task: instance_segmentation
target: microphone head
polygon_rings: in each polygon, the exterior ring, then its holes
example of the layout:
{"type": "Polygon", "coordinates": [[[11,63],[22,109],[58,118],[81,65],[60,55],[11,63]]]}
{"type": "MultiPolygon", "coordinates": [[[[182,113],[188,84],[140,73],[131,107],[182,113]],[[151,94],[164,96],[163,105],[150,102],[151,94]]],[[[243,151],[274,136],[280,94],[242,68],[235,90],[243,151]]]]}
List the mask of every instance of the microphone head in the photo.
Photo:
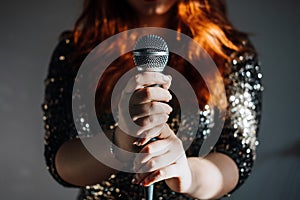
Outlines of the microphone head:
{"type": "Polygon", "coordinates": [[[167,43],[159,36],[150,34],[142,37],[136,42],[133,52],[133,58],[138,71],[141,72],[149,71],[156,72],[162,72],[168,61],[169,53],[168,46],[167,48],[167,43]]]}

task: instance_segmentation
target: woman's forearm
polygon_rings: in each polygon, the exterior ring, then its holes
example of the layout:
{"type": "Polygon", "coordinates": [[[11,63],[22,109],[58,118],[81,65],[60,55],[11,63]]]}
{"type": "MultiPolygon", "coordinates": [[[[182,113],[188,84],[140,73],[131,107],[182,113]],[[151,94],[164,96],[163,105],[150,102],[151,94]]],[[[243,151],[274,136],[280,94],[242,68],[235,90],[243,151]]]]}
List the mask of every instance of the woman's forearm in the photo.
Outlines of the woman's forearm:
{"type": "Polygon", "coordinates": [[[237,184],[239,177],[238,169],[236,165],[232,159],[226,155],[221,153],[211,153],[204,158],[192,157],[188,158],[188,160],[192,174],[193,179],[191,188],[188,192],[189,195],[200,199],[214,199],[219,198],[233,190],[237,184]]]}
{"type": "MultiPolygon", "coordinates": [[[[73,185],[79,186],[83,186],[95,184],[100,182],[110,177],[110,175],[117,171],[104,165],[90,154],[82,143],[80,139],[74,139],[64,143],[59,149],[56,155],[55,159],[55,163],[57,171],[60,177],[65,181],[73,185]]],[[[94,138],[87,138],[83,140],[90,140],[94,138]]]]}
{"type": "MultiPolygon", "coordinates": [[[[107,166],[103,164],[91,155],[84,145],[81,140],[87,140],[83,142],[86,143],[97,141],[97,136],[92,137],[94,138],[75,139],[65,142],[59,149],[55,157],[55,163],[56,169],[60,177],[65,181],[74,185],[79,186],[83,186],[95,184],[100,182],[109,178],[111,174],[118,172],[118,171],[107,166]]],[[[137,147],[135,150],[133,143],[135,139],[131,137],[124,133],[117,127],[115,130],[115,144],[125,150],[137,152],[137,147]]],[[[127,154],[123,155],[118,151],[116,151],[114,156],[116,156],[120,161],[125,162],[132,159],[128,158],[127,154]]]]}
{"type": "MultiPolygon", "coordinates": [[[[234,189],[238,181],[239,175],[237,166],[231,158],[224,154],[220,153],[211,153],[204,158],[192,157],[188,158],[188,162],[190,167],[193,179],[190,189],[186,193],[193,197],[201,199],[213,199],[221,197],[234,189]]],[[[107,179],[112,174],[118,171],[103,164],[90,154],[82,143],[80,139],[74,139],[64,143],[59,149],[56,155],[55,160],[56,169],[60,177],[65,181],[73,185],[79,186],[83,186],[95,184],[107,179]]],[[[94,139],[92,138],[87,138],[83,140],[94,139]]]]}

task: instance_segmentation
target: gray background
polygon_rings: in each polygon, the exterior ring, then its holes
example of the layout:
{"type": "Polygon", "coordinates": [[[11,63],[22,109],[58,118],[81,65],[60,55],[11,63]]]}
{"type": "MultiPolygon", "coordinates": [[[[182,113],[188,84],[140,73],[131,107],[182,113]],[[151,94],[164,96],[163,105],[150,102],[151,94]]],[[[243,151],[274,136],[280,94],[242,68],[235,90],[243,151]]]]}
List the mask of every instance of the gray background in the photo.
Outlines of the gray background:
{"type": "MultiPolygon", "coordinates": [[[[1,1],[0,12],[0,68],[0,129],[1,133],[0,146],[0,189],[1,199],[45,199],[75,199],[77,189],[67,189],[60,186],[51,178],[46,169],[43,157],[43,127],[41,106],[43,95],[43,81],[46,75],[49,59],[53,49],[57,43],[57,38],[61,31],[72,28],[74,22],[80,11],[82,1],[62,0],[43,1],[33,0],[22,1],[10,0],[1,1]]],[[[300,84],[298,83],[299,67],[299,13],[300,2],[296,0],[238,0],[236,1],[228,1],[230,16],[234,24],[242,30],[253,33],[251,38],[259,53],[263,67],[265,89],[263,107],[263,117],[261,126],[260,137],[261,144],[258,150],[258,159],[253,173],[244,186],[233,195],[231,199],[276,199],[299,199],[300,177],[300,137],[298,129],[299,121],[300,84]]]]}

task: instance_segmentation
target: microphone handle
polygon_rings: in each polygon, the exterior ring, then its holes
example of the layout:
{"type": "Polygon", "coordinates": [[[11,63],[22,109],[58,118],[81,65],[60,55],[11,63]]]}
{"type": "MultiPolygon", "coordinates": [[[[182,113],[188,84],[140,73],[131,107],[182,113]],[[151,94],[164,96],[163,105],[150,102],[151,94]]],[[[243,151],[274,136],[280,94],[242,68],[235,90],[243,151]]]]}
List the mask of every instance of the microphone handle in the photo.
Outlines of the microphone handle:
{"type": "MultiPolygon", "coordinates": [[[[154,184],[153,184],[149,186],[144,188],[144,193],[146,200],[153,200],[154,190],[154,184]]],[[[155,84],[151,85],[146,87],[162,87],[162,85],[158,84],[155,84]]],[[[148,143],[150,143],[158,139],[155,138],[152,138],[148,143]]]]}
{"type": "Polygon", "coordinates": [[[145,196],[146,200],[153,200],[154,188],[154,184],[153,184],[149,186],[144,188],[145,196]]]}
{"type": "MultiPolygon", "coordinates": [[[[154,190],[154,184],[149,185],[151,186],[145,187],[144,188],[144,193],[146,200],[153,200],[154,190]]],[[[152,138],[147,144],[152,142],[158,139],[155,138],[152,138]]]]}

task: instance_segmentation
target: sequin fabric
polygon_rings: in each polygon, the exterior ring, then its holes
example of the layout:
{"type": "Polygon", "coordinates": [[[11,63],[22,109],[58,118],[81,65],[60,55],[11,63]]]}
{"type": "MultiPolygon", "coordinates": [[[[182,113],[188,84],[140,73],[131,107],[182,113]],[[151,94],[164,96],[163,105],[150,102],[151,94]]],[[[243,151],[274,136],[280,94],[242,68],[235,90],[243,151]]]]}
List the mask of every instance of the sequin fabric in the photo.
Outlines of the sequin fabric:
{"type": "MultiPolygon", "coordinates": [[[[217,143],[212,149],[212,151],[224,153],[232,158],[239,168],[239,181],[236,189],[243,183],[250,174],[256,154],[255,151],[258,144],[257,135],[260,121],[261,109],[261,102],[263,87],[261,83],[262,74],[255,54],[247,52],[240,52],[232,55],[232,60],[227,64],[230,71],[224,75],[225,88],[228,102],[227,115],[222,133],[217,143]]],[[[45,98],[42,106],[44,113],[43,119],[45,126],[45,151],[44,153],[47,167],[52,176],[62,185],[72,187],[77,187],[66,182],[60,178],[56,170],[54,161],[56,153],[60,146],[66,141],[80,137],[89,131],[89,126],[87,117],[84,113],[79,119],[73,119],[71,103],[72,99],[72,89],[77,71],[71,70],[70,55],[74,48],[71,39],[63,37],[53,53],[47,77],[45,81],[45,98]],[[82,125],[82,130],[76,130],[73,120],[79,120],[82,125]]],[[[144,188],[130,183],[134,175],[122,172],[119,173],[112,175],[109,179],[98,184],[80,188],[78,199],[82,200],[103,199],[131,199],[136,200],[144,198],[144,188]]],[[[215,109],[205,105],[203,110],[199,112],[200,118],[198,131],[194,133],[189,132],[188,116],[182,116],[181,121],[186,121],[185,127],[187,134],[181,137],[183,143],[192,139],[192,144],[186,152],[187,156],[197,156],[200,148],[204,140],[209,136],[211,128],[214,126],[214,119],[216,116],[215,109]]],[[[165,199],[194,199],[182,194],[176,193],[170,190],[165,183],[162,181],[155,185],[155,193],[154,199],[162,200],[165,199]]],[[[112,116],[101,116],[101,121],[106,122],[102,125],[109,129],[113,129],[115,126],[112,116]]],[[[179,124],[178,116],[170,116],[169,125],[175,132],[178,128],[179,124]]]]}

